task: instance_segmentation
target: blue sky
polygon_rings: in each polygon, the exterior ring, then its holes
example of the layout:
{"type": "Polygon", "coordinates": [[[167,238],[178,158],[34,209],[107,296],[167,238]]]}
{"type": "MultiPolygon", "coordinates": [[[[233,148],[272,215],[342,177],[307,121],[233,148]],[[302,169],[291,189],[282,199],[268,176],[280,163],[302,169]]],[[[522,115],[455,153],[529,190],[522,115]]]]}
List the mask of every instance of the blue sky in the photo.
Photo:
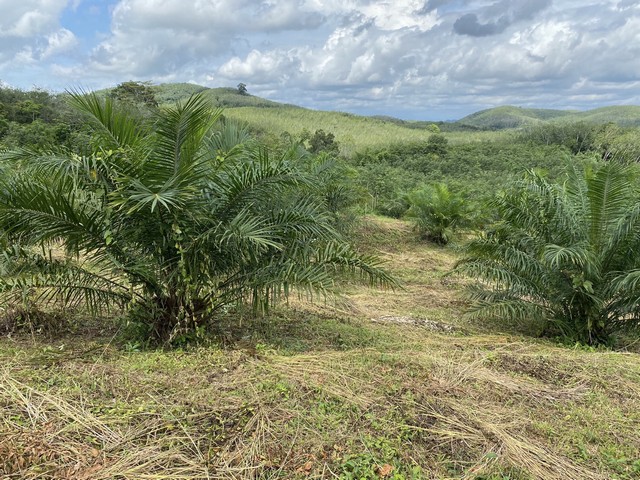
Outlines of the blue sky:
{"type": "Polygon", "coordinates": [[[411,119],[455,119],[481,109],[510,104],[528,107],[586,109],[609,105],[640,104],[640,0],[154,0],[0,0],[0,82],[22,88],[38,87],[58,91],[73,87],[102,88],[129,80],[161,82],[192,82],[211,87],[247,84],[250,93],[312,108],[340,110],[364,114],[386,114],[411,119]]]}

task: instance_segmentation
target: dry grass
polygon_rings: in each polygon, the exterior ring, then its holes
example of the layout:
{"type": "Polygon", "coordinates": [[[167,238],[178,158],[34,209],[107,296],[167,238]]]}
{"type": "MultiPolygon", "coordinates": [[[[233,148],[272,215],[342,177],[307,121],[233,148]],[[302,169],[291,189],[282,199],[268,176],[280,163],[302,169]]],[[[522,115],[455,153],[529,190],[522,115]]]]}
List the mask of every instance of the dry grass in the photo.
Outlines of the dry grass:
{"type": "Polygon", "coordinates": [[[353,311],[366,318],[379,318],[385,316],[409,316],[447,323],[455,323],[462,327],[469,326],[460,318],[464,308],[464,302],[459,295],[460,287],[457,279],[444,276],[455,264],[455,256],[452,250],[426,244],[417,237],[407,223],[386,218],[368,216],[362,219],[362,224],[358,234],[358,243],[364,249],[375,254],[385,262],[385,266],[399,278],[403,288],[392,292],[386,291],[374,292],[359,285],[349,285],[346,289],[353,311]]]}
{"type": "Polygon", "coordinates": [[[404,223],[370,219],[363,232],[363,248],[380,251],[407,287],[399,292],[368,292],[348,283],[345,287],[352,310],[298,303],[267,318],[236,324],[232,316],[219,326],[224,333],[222,345],[181,351],[128,351],[106,339],[66,336],[55,341],[29,337],[0,338],[0,477],[10,479],[271,479],[277,478],[542,480],[640,478],[640,362],[637,354],[570,349],[526,338],[516,333],[468,333],[475,328],[456,318],[461,310],[458,286],[441,281],[454,256],[449,251],[416,243],[404,223]],[[373,323],[370,318],[384,315],[431,318],[467,329],[465,333],[438,333],[415,324],[373,323]]]}

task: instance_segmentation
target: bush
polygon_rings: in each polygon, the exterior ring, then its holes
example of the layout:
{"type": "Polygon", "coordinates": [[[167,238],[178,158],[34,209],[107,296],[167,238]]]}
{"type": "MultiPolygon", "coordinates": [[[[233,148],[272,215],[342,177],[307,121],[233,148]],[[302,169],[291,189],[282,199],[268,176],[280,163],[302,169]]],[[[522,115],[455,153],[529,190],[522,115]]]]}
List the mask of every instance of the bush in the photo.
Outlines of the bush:
{"type": "Polygon", "coordinates": [[[640,301],[640,197],[637,184],[637,168],[612,163],[604,164],[599,163],[582,171],[573,170],[567,182],[561,185],[551,183],[538,173],[531,172],[511,190],[491,203],[500,220],[496,226],[470,245],[454,270],[479,280],[471,290],[473,301],[472,316],[543,322],[543,332],[590,344],[607,343],[613,333],[626,329],[637,329],[640,325],[640,311],[637,307],[640,301]]]}
{"type": "Polygon", "coordinates": [[[471,223],[470,211],[463,197],[451,192],[445,183],[436,183],[412,192],[407,197],[410,207],[406,216],[414,221],[415,228],[422,238],[436,243],[440,245],[445,245],[453,239],[457,229],[471,223]]]}
{"type": "Polygon", "coordinates": [[[0,229],[14,246],[6,251],[2,261],[12,265],[0,279],[0,291],[5,301],[20,295],[26,284],[39,299],[51,302],[80,303],[95,311],[108,305],[128,306],[137,321],[146,317],[151,332],[157,339],[172,340],[200,329],[212,312],[228,304],[242,301],[262,310],[295,287],[327,294],[333,292],[333,278],[337,271],[357,272],[373,283],[390,284],[392,279],[377,267],[375,260],[358,255],[334,229],[324,203],[314,194],[314,185],[293,152],[276,159],[256,143],[232,149],[221,159],[212,135],[221,111],[213,111],[202,96],[196,95],[183,104],[157,112],[152,128],[110,98],[102,100],[94,95],[71,94],[74,106],[84,113],[93,130],[91,153],[83,157],[65,151],[43,154],[28,149],[5,154],[5,173],[0,183],[0,229]],[[13,172],[10,165],[21,165],[13,172]]]}

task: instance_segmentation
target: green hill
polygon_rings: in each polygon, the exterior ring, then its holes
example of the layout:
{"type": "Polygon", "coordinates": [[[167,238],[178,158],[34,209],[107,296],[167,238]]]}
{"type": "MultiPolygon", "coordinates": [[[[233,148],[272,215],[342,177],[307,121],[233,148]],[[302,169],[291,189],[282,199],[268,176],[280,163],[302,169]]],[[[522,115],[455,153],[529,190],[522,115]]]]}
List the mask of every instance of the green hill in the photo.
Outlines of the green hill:
{"type": "Polygon", "coordinates": [[[212,104],[225,108],[225,116],[247,123],[254,129],[265,134],[277,136],[285,132],[295,136],[306,130],[312,133],[319,129],[332,133],[341,145],[343,153],[369,147],[378,147],[395,143],[422,142],[432,133],[434,123],[453,143],[464,137],[465,142],[493,138],[491,131],[518,128],[549,122],[577,122],[602,123],[613,122],[623,126],[640,126],[640,106],[621,106],[605,107],[582,112],[576,111],[503,106],[480,111],[467,116],[456,122],[407,121],[389,116],[362,116],[340,112],[312,110],[297,106],[273,101],[249,94],[240,94],[236,88],[210,88],[188,83],[168,83],[151,86],[160,105],[169,104],[186,98],[195,93],[202,92],[211,99],[212,104]]]}
{"type": "Polygon", "coordinates": [[[501,106],[476,112],[461,119],[457,123],[478,128],[499,130],[500,129],[517,128],[534,125],[544,122],[583,122],[601,124],[612,122],[622,126],[640,126],[640,106],[612,106],[583,111],[524,108],[512,106],[501,106]]]}
{"type": "Polygon", "coordinates": [[[151,87],[159,104],[171,104],[188,97],[192,95],[209,89],[199,85],[187,83],[175,83],[173,84],[163,84],[151,87]]]}
{"type": "Polygon", "coordinates": [[[536,109],[511,106],[503,106],[484,110],[469,115],[458,121],[460,124],[472,126],[479,128],[494,129],[517,128],[563,117],[570,116],[575,112],[549,109],[536,109]]]}
{"type": "Polygon", "coordinates": [[[186,98],[193,94],[202,92],[211,99],[212,103],[215,105],[227,108],[232,107],[244,107],[277,108],[285,107],[294,108],[302,108],[269,100],[249,94],[240,94],[237,89],[224,87],[216,88],[210,88],[188,83],[177,83],[173,84],[162,84],[152,87],[160,105],[173,103],[186,98]]]}
{"type": "MultiPolygon", "coordinates": [[[[280,136],[284,131],[294,136],[298,136],[306,130],[312,133],[320,129],[333,134],[340,145],[342,152],[347,154],[365,148],[375,148],[397,143],[414,143],[426,141],[433,132],[432,125],[436,123],[444,131],[468,131],[469,127],[457,128],[449,124],[443,126],[443,122],[410,122],[390,117],[366,117],[342,112],[313,110],[293,105],[276,102],[251,95],[241,95],[235,88],[209,88],[184,84],[163,84],[153,87],[159,104],[173,103],[201,91],[210,98],[213,104],[224,108],[225,117],[249,124],[252,129],[265,135],[280,136]]],[[[485,138],[490,132],[466,134],[467,141],[475,135],[485,138]]],[[[456,134],[447,133],[450,141],[456,142],[456,134]]]]}
{"type": "Polygon", "coordinates": [[[583,112],[577,112],[568,117],[577,121],[582,121],[601,124],[611,122],[616,123],[621,126],[640,126],[640,106],[609,106],[595,109],[583,112]]]}

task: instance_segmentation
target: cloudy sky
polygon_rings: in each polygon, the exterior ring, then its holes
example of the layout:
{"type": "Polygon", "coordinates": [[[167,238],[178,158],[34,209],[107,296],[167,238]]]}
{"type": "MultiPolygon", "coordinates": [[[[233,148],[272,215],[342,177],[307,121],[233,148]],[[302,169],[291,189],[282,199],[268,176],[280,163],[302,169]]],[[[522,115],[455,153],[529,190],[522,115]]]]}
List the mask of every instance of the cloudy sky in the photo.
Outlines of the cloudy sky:
{"type": "Polygon", "coordinates": [[[70,87],[101,88],[129,80],[161,82],[192,82],[210,87],[246,84],[250,93],[313,108],[339,110],[365,114],[387,114],[409,119],[455,119],[481,109],[507,104],[534,107],[587,109],[605,105],[640,104],[640,0],[185,0],[0,0],[0,82],[22,88],[40,87],[58,92],[70,87]]]}

